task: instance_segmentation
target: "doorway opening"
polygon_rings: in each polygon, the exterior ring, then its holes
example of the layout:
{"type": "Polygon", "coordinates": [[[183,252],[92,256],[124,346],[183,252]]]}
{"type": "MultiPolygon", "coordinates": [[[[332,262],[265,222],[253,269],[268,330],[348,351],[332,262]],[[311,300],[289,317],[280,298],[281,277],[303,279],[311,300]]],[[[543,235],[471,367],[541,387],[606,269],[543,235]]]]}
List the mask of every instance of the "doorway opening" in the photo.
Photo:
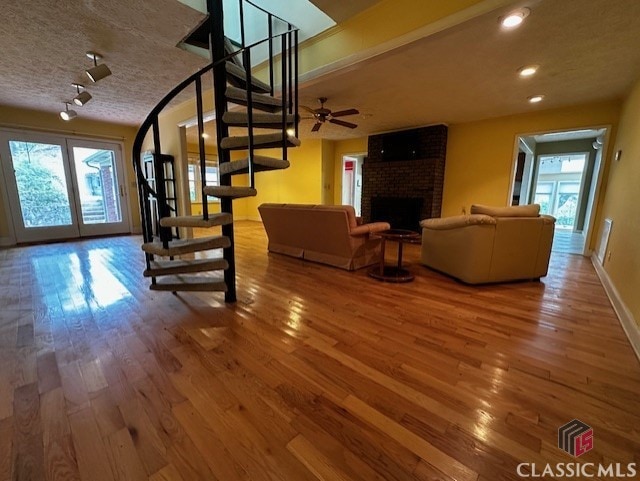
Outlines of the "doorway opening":
{"type": "Polygon", "coordinates": [[[554,252],[589,255],[588,240],[593,222],[594,204],[602,173],[602,154],[608,130],[605,128],[540,133],[538,134],[517,136],[517,153],[514,164],[511,205],[519,205],[536,203],[541,205],[540,213],[553,216],[556,220],[553,247],[554,252]]]}
{"type": "Polygon", "coordinates": [[[90,236],[128,233],[130,229],[125,190],[126,184],[119,143],[73,139],[58,136],[12,131],[0,131],[0,150],[10,217],[17,243],[49,241],[90,236]]]}
{"type": "Polygon", "coordinates": [[[342,179],[342,204],[353,206],[357,216],[361,216],[362,184],[362,168],[366,154],[350,154],[343,156],[342,179]]]}

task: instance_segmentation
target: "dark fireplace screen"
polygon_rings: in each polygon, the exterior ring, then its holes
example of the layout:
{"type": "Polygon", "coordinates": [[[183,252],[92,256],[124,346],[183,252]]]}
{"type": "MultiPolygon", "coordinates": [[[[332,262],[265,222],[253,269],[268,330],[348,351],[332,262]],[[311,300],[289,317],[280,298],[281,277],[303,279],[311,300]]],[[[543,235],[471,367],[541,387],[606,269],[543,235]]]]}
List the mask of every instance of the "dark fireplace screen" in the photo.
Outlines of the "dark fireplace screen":
{"type": "Polygon", "coordinates": [[[371,202],[371,222],[381,221],[390,223],[392,228],[397,229],[406,229],[420,232],[420,227],[419,225],[424,199],[419,198],[381,197],[372,197],[371,202]]]}

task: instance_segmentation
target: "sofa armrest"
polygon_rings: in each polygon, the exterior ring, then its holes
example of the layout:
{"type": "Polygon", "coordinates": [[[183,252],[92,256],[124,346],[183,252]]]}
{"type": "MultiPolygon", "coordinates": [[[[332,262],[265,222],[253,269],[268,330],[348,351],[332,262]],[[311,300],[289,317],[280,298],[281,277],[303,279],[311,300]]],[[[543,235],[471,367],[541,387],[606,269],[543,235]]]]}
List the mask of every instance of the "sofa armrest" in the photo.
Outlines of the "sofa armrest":
{"type": "Polygon", "coordinates": [[[371,233],[375,233],[390,229],[390,224],[386,222],[374,222],[360,225],[350,230],[350,235],[352,236],[367,235],[371,233]]]}
{"type": "Polygon", "coordinates": [[[421,227],[434,230],[447,230],[476,225],[488,224],[489,225],[495,225],[497,221],[493,217],[481,214],[472,214],[470,215],[462,215],[443,218],[426,219],[420,222],[421,227]]]}
{"type": "Polygon", "coordinates": [[[552,216],[543,214],[539,216],[543,219],[544,224],[555,224],[556,220],[556,218],[552,216]]]}

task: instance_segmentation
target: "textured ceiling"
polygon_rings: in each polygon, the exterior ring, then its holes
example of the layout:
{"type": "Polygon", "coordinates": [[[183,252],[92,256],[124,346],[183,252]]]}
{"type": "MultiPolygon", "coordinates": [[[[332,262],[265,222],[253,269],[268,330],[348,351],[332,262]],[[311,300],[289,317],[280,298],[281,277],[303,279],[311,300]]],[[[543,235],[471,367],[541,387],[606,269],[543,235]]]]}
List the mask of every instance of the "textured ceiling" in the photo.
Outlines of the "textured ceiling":
{"type": "Polygon", "coordinates": [[[0,31],[0,43],[2,50],[0,57],[0,104],[53,112],[64,109],[63,102],[72,98],[76,94],[71,82],[83,83],[94,97],[85,107],[74,107],[82,117],[127,124],[139,124],[156,103],[179,82],[205,64],[206,60],[177,48],[176,45],[204,16],[174,0],[132,1],[118,0],[22,0],[2,3],[2,27],[0,31]],[[113,74],[95,84],[91,83],[83,72],[93,64],[84,54],[90,49],[102,54],[113,74]]]}
{"type": "MultiPolygon", "coordinates": [[[[354,131],[333,127],[307,137],[344,138],[435,123],[456,123],[624,97],[640,74],[640,0],[543,0],[531,6],[532,11],[525,24],[516,30],[506,32],[499,29],[498,20],[508,9],[498,10],[359,64],[357,68],[349,68],[309,82],[300,92],[301,103],[315,106],[317,96],[329,97],[327,105],[334,110],[354,107],[371,117],[350,117],[346,119],[361,125],[354,131]],[[522,79],[517,76],[516,69],[529,64],[540,64],[539,72],[532,78],[522,79]],[[544,101],[534,106],[525,100],[533,94],[545,94],[544,101]]],[[[313,121],[302,121],[302,127],[310,131],[313,121]]]]}
{"type": "MultiPolygon", "coordinates": [[[[441,122],[452,123],[623,97],[640,73],[640,0],[530,0],[531,14],[520,30],[501,32],[497,19],[506,12],[504,8],[342,70],[309,81],[301,87],[300,98],[303,105],[315,106],[320,95],[328,97],[327,107],[335,110],[357,107],[363,115],[344,119],[360,125],[355,131],[327,124],[317,134],[309,134],[313,121],[302,121],[303,138],[344,138],[441,122]],[[531,62],[541,65],[538,75],[530,79],[518,79],[516,69],[531,62]],[[547,95],[543,103],[534,106],[526,103],[527,96],[540,93],[547,95]]],[[[203,16],[175,0],[134,1],[124,0],[29,0],[20,2],[2,2],[3,27],[0,31],[0,104],[56,112],[75,94],[70,82],[82,81],[95,98],[84,107],[76,109],[81,117],[138,125],[152,108],[173,86],[205,64],[207,60],[174,47],[203,16]],[[86,81],[83,70],[91,65],[84,54],[88,49],[100,52],[114,74],[94,85],[86,81]]],[[[342,0],[322,0],[325,5],[344,5],[342,0]]]]}
{"type": "Polygon", "coordinates": [[[498,10],[353,66],[312,80],[301,86],[300,103],[316,108],[318,97],[328,96],[327,107],[335,111],[355,107],[362,113],[344,119],[360,125],[355,131],[326,123],[318,133],[310,133],[314,120],[302,120],[301,138],[343,139],[437,123],[456,123],[619,98],[623,98],[640,75],[640,0],[544,0],[531,5],[532,11],[522,28],[507,32],[500,29],[497,19],[509,9],[498,10]],[[530,79],[519,79],[517,70],[528,63],[541,65],[538,73],[530,79]],[[535,105],[529,104],[526,98],[535,94],[545,94],[544,102],[535,105]]]}

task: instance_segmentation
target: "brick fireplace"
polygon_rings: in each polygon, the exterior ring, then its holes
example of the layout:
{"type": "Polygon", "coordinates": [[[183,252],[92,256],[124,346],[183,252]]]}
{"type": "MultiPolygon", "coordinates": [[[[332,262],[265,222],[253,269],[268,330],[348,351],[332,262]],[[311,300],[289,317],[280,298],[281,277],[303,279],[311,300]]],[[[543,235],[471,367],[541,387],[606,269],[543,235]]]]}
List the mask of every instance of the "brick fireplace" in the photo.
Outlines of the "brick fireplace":
{"type": "Polygon", "coordinates": [[[365,221],[388,221],[393,228],[419,229],[418,221],[428,218],[439,217],[441,213],[447,138],[447,125],[437,125],[417,129],[370,136],[368,140],[368,155],[363,166],[362,215],[365,221]]]}

